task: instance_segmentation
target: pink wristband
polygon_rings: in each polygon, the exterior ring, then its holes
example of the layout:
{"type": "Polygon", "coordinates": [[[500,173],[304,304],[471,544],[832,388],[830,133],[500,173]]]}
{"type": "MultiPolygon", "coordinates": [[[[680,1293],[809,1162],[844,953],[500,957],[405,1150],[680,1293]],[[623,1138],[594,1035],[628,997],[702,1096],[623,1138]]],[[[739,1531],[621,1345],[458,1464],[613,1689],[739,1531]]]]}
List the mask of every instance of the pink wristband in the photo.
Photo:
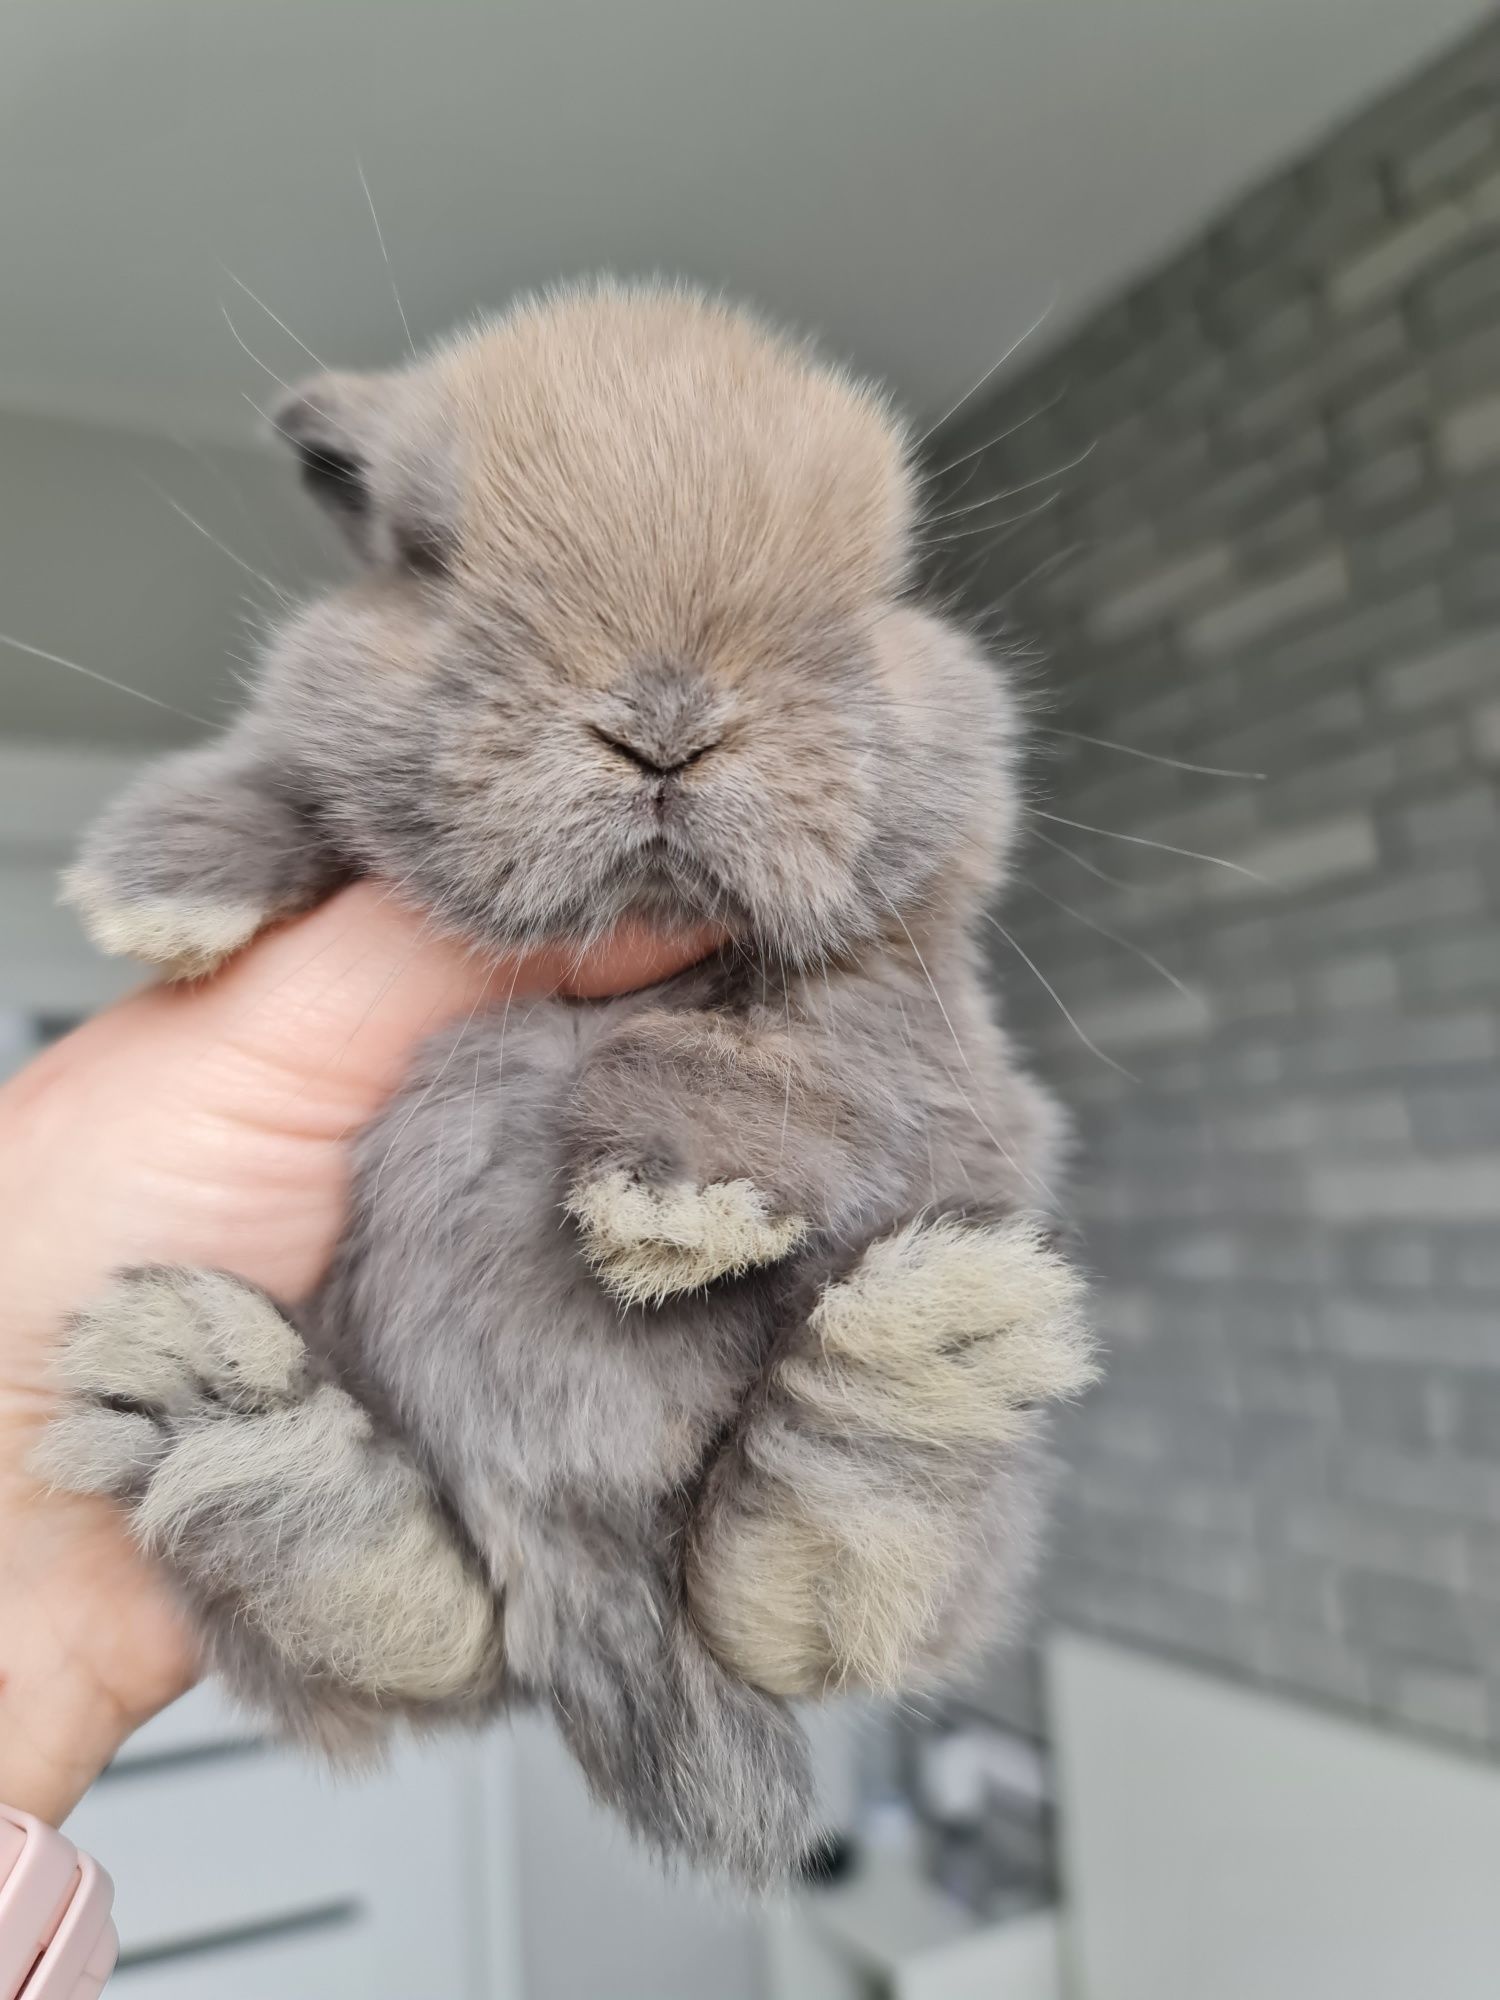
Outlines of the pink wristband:
{"type": "Polygon", "coordinates": [[[110,1916],[114,1885],[93,1860],[79,1853],[65,1837],[29,1815],[0,1804],[0,2000],[96,2000],[115,1965],[119,1941],[110,1916]]]}

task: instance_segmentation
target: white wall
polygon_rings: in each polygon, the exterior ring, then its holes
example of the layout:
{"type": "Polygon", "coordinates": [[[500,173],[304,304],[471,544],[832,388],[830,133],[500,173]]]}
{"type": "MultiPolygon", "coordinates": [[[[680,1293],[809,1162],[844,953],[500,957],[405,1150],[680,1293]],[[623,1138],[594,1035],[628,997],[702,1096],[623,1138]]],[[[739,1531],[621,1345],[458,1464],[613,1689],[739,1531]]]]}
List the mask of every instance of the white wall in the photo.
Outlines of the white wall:
{"type": "Polygon", "coordinates": [[[1082,1636],[1064,1633],[1048,1649],[1068,1922],[1081,2000],[1490,2000],[1500,1989],[1500,1771],[1352,1721],[1082,1636]]]}
{"type": "Polygon", "coordinates": [[[85,1014],[141,981],[138,968],[103,959],[89,944],[73,914],[57,904],[57,877],[72,855],[80,829],[138,766],[140,753],[0,740],[0,1075],[26,1052],[25,1018],[40,1015],[64,1019],[85,1014]]]}
{"type": "Polygon", "coordinates": [[[517,1724],[514,1733],[520,1921],[527,2000],[754,2000],[760,1990],[757,1921],[746,1909],[686,1878],[670,1882],[589,1799],[580,1776],[550,1723],[534,1718],[517,1724]]]}

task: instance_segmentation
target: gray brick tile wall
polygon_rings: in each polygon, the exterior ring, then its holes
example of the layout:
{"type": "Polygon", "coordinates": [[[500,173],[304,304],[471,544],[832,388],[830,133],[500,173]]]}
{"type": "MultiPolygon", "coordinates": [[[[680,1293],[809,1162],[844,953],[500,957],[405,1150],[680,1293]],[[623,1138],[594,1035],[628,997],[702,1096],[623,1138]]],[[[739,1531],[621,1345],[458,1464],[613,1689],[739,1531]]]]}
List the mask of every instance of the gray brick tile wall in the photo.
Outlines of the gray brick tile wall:
{"type": "MultiPolygon", "coordinates": [[[[1065,1471],[1045,1601],[1058,1616],[1493,1755],[1500,1745],[1500,355],[1500,21],[1258,189],[1029,370],[1017,371],[937,442],[939,510],[1024,486],[1013,498],[954,518],[936,568],[975,608],[998,604],[1031,676],[1039,741],[1030,832],[1007,925],[1116,1071],[1086,1048],[1023,962],[996,938],[996,970],[1010,1020],[1075,1114],[1079,1139],[1076,1197],[1111,1357],[1107,1382],[1059,1427],[1065,1471]],[[1176,760],[1266,774],[1217,778],[1127,754],[1097,738],[1176,760]],[[1160,851],[1152,840],[1215,855],[1263,879],[1160,851]]],[[[1040,1726],[1033,1685],[1015,1668],[995,1671],[983,1699],[1024,1726],[1040,1726]]]]}
{"type": "Polygon", "coordinates": [[[1438,448],[1446,468],[1452,473],[1463,474],[1500,460],[1500,395],[1478,397],[1445,415],[1438,431],[1438,448]]]}

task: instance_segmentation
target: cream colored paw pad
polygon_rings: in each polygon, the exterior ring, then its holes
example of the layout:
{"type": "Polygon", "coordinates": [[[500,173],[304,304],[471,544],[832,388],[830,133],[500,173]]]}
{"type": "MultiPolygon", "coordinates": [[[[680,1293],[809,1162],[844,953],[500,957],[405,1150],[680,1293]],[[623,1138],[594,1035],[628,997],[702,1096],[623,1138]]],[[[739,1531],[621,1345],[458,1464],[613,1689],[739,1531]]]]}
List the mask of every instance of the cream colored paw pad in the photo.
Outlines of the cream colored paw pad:
{"type": "Polygon", "coordinates": [[[809,1319],[821,1352],[785,1362],[780,1376],[787,1389],[827,1421],[929,1441],[1005,1441],[1029,1405],[1077,1395],[1095,1379],[1093,1345],[1084,1320],[1085,1287],[1079,1275],[1045,1243],[1039,1230],[1022,1220],[990,1228],[941,1219],[911,1224],[870,1247],[850,1276],[825,1290],[809,1319]]]}
{"type": "Polygon", "coordinates": [[[680,1182],[661,1188],[649,1186],[622,1169],[608,1169],[577,1186],[564,1204],[581,1226],[588,1258],[612,1292],[629,1304],[657,1303],[674,1294],[702,1289],[718,1279],[781,1260],[805,1238],[808,1224],[799,1216],[774,1216],[755,1184],[743,1179],[703,1184],[680,1182]]]}
{"type": "Polygon", "coordinates": [[[327,1673],[379,1697],[434,1700],[463,1694],[487,1680],[497,1647],[496,1610],[491,1592],[468,1569],[414,1467],[398,1455],[378,1449],[369,1416],[340,1389],[327,1384],[302,1403],[263,1415],[226,1417],[183,1434],[156,1471],[132,1521],[134,1536],[143,1549],[189,1566],[208,1583],[228,1583],[254,1607],[256,1626],[287,1662],[302,1673],[327,1673]],[[250,1548],[280,1538],[276,1522],[317,1524],[317,1556],[215,1578],[215,1537],[203,1544],[202,1524],[217,1517],[236,1522],[250,1548]],[[251,1521],[263,1532],[246,1536],[251,1521]]]}
{"type": "Polygon", "coordinates": [[[167,1434],[147,1415],[84,1404],[68,1406],[44,1428],[28,1457],[28,1470],[48,1487],[67,1492],[119,1497],[141,1488],[167,1448],[167,1434]]]}
{"type": "Polygon", "coordinates": [[[818,1697],[849,1688],[888,1693],[919,1684],[919,1657],[938,1627],[965,1538],[953,1513],[921,1493],[903,1492],[893,1469],[889,1490],[863,1483],[849,1486],[842,1507],[821,1520],[785,1485],[769,1485],[762,1509],[736,1512],[711,1523],[692,1549],[690,1573],[693,1609],[719,1658],[752,1684],[785,1698],[818,1697]]]}
{"type": "Polygon", "coordinates": [[[62,1382],[78,1395],[123,1398],[142,1405],[175,1406],[185,1396],[201,1396],[203,1384],[232,1401],[273,1402],[298,1398],[306,1385],[306,1352],[300,1337],[267,1298],[233,1278],[214,1272],[160,1266],[121,1276],[97,1303],[75,1316],[60,1348],[58,1368],[62,1382]]]}
{"type": "Polygon", "coordinates": [[[133,957],[160,968],[171,978],[204,977],[249,942],[266,922],[263,908],[241,903],[214,904],[169,897],[150,897],[121,901],[90,871],[74,868],[63,877],[61,899],[77,910],[89,935],[98,948],[110,955],[133,957]]]}

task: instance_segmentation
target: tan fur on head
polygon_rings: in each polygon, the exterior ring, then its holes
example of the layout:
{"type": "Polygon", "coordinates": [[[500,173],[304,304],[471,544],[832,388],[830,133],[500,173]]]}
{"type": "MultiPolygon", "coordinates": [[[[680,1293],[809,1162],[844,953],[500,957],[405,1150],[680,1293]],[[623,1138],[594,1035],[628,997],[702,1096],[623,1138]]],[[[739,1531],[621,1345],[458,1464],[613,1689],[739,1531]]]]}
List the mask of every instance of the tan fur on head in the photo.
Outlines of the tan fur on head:
{"type": "Polygon", "coordinates": [[[410,368],[379,375],[329,374],[304,383],[275,416],[280,431],[328,459],[357,456],[378,507],[349,525],[367,553],[414,532],[493,609],[517,616],[547,661],[582,685],[601,686],[631,656],[685,655],[731,679],[756,672],[767,647],[783,647],[798,628],[894,601],[909,580],[915,500],[906,429],[882,394],[737,306],[689,287],[599,281],[542,292],[453,339],[410,368]]]}
{"type": "Polygon", "coordinates": [[[460,557],[483,578],[545,573],[565,548],[582,587],[527,599],[527,614],[554,655],[585,679],[610,671],[620,639],[633,651],[684,651],[733,675],[754,672],[767,639],[783,640],[788,616],[825,617],[896,596],[906,579],[913,501],[903,433],[881,396],[733,306],[688,289],[599,284],[540,297],[451,346],[438,363],[432,391],[456,407],[467,442],[460,471],[460,557]]]}

